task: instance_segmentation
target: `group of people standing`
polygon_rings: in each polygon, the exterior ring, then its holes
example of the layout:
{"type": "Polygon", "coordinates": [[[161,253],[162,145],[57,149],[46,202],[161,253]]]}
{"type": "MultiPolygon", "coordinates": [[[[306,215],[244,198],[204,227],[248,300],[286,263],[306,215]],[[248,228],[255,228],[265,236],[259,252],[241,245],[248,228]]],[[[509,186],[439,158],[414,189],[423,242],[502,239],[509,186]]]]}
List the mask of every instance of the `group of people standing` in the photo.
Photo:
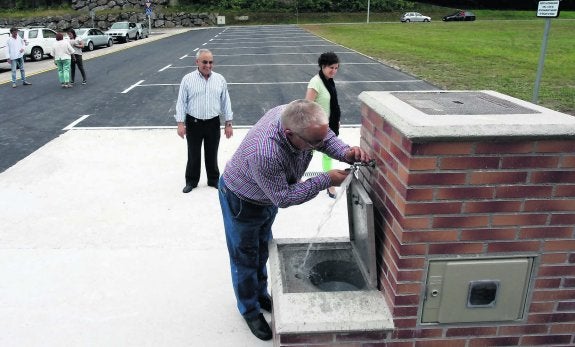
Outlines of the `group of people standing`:
{"type": "Polygon", "coordinates": [[[61,84],[62,88],[70,88],[74,85],[76,65],[78,67],[82,76],[82,84],[87,84],[86,75],[83,64],[82,55],[84,44],[82,40],[78,38],[74,29],[70,29],[67,33],[69,40],[64,40],[64,34],[60,33],[56,33],[56,42],[52,48],[51,54],[57,67],[59,81],[61,84]]]}
{"type": "MultiPolygon", "coordinates": [[[[51,54],[57,67],[59,81],[63,88],[71,88],[74,84],[76,65],[82,76],[82,84],[87,84],[86,75],[83,64],[82,55],[82,51],[84,44],[82,40],[78,38],[74,29],[70,29],[67,33],[69,40],[64,40],[64,34],[60,33],[56,33],[56,41],[51,50],[51,54]]],[[[18,34],[18,29],[14,27],[10,29],[10,35],[5,49],[5,53],[7,61],[11,66],[12,87],[17,88],[17,70],[19,69],[23,85],[32,85],[26,79],[24,64],[25,42],[18,34]]]]}
{"type": "Polygon", "coordinates": [[[339,60],[335,52],[322,53],[318,59],[319,71],[310,81],[305,97],[271,109],[251,128],[227,164],[221,176],[217,164],[217,154],[220,136],[220,116],[225,117],[224,133],[228,139],[233,135],[232,126],[233,115],[226,81],[223,76],[212,71],[214,64],[212,53],[206,49],[199,49],[196,55],[197,69],[182,78],[176,108],[177,134],[182,138],[187,137],[188,151],[188,160],[186,168],[184,193],[189,193],[197,186],[200,175],[201,146],[204,141],[204,156],[208,180],[208,185],[218,189],[230,264],[231,278],[238,309],[253,334],[261,340],[271,340],[273,333],[261,310],[272,311],[272,299],[267,288],[267,277],[268,243],[272,238],[272,226],[278,209],[300,204],[312,199],[325,189],[330,197],[335,197],[334,186],[339,186],[349,174],[344,170],[331,169],[331,158],[348,163],[370,161],[369,155],[359,147],[351,147],[338,138],[341,113],[338,102],[334,79],[339,67],[339,60]],[[305,180],[301,180],[316,151],[324,154],[324,173],[305,180]]]}

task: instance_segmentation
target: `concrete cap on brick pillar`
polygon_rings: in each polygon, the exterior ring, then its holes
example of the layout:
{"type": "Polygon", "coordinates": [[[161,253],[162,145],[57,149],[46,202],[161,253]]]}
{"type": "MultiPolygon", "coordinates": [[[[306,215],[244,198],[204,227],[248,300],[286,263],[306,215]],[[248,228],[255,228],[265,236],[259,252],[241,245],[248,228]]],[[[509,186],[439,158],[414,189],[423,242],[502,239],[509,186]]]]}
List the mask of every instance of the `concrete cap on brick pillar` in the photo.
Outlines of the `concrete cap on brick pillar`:
{"type": "Polygon", "coordinates": [[[575,117],[493,91],[418,91],[386,92],[374,91],[362,92],[359,96],[360,101],[373,110],[407,137],[413,140],[435,141],[449,139],[518,137],[523,138],[545,137],[543,138],[575,136],[575,117]]]}

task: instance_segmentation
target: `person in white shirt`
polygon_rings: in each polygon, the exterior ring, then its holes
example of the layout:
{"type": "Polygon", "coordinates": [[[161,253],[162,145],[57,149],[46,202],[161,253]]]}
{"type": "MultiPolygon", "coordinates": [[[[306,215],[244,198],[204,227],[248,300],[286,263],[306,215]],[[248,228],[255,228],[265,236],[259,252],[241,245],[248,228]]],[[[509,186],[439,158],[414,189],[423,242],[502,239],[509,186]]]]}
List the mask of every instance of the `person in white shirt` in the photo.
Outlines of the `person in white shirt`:
{"type": "Polygon", "coordinates": [[[71,64],[71,78],[70,83],[74,85],[76,65],[78,68],[82,76],[82,84],[86,84],[86,75],[83,64],[82,49],[84,48],[84,44],[81,38],[78,38],[74,29],[69,29],[68,33],[69,39],[70,37],[70,42],[75,51],[72,57],[71,64]]]}
{"type": "Polygon", "coordinates": [[[201,148],[203,142],[204,152],[204,158],[207,177],[207,186],[217,188],[220,175],[218,164],[218,151],[221,134],[220,129],[220,117],[225,121],[224,134],[229,139],[233,134],[232,123],[233,115],[226,79],[212,70],[214,62],[213,55],[208,49],[199,49],[196,54],[196,61],[197,69],[185,75],[182,79],[176,104],[176,112],[175,117],[177,124],[177,134],[187,140],[188,156],[185,174],[186,185],[181,192],[188,193],[197,187],[201,172],[201,148]]]}
{"type": "Polygon", "coordinates": [[[12,87],[15,88],[17,87],[16,80],[16,70],[20,69],[21,78],[23,85],[31,85],[31,82],[26,81],[24,65],[24,59],[25,45],[24,41],[18,34],[18,29],[13,26],[10,30],[10,37],[7,42],[5,50],[7,62],[11,65],[11,69],[12,87]]]}
{"type": "Polygon", "coordinates": [[[71,54],[74,54],[74,49],[68,41],[63,40],[63,33],[56,33],[56,42],[53,47],[51,53],[53,57],[58,70],[58,77],[61,84],[63,88],[71,88],[70,78],[71,54]]]}

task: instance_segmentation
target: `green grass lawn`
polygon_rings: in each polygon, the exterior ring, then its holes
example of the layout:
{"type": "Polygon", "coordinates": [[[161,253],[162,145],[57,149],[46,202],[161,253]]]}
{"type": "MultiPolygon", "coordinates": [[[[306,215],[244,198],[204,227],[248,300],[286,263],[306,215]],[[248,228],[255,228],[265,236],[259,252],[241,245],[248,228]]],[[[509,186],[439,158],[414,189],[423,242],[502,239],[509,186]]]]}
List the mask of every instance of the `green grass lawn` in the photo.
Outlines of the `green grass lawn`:
{"type": "MultiPolygon", "coordinates": [[[[480,20],[464,23],[435,21],[431,23],[393,23],[302,25],[305,29],[344,46],[358,51],[416,76],[445,89],[454,90],[493,90],[531,102],[545,25],[545,19],[527,20],[480,20]]],[[[575,115],[575,20],[552,19],[545,62],[539,93],[539,104],[553,109],[575,115]]],[[[344,60],[341,68],[345,68],[344,60]]]]}

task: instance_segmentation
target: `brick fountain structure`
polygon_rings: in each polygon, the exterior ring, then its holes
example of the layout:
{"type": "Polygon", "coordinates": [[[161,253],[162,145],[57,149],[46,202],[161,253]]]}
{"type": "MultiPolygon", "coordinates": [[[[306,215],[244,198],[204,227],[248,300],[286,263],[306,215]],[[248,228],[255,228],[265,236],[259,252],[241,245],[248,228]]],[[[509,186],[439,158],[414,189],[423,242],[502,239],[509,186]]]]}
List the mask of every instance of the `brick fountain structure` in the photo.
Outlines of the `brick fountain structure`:
{"type": "Polygon", "coordinates": [[[362,331],[274,334],[274,346],[462,346],[574,346],[575,339],[575,118],[492,91],[431,91],[427,92],[364,92],[360,95],[362,119],[361,144],[377,161],[377,169],[361,169],[364,186],[373,202],[378,288],[392,315],[394,327],[392,331],[362,331]]]}

